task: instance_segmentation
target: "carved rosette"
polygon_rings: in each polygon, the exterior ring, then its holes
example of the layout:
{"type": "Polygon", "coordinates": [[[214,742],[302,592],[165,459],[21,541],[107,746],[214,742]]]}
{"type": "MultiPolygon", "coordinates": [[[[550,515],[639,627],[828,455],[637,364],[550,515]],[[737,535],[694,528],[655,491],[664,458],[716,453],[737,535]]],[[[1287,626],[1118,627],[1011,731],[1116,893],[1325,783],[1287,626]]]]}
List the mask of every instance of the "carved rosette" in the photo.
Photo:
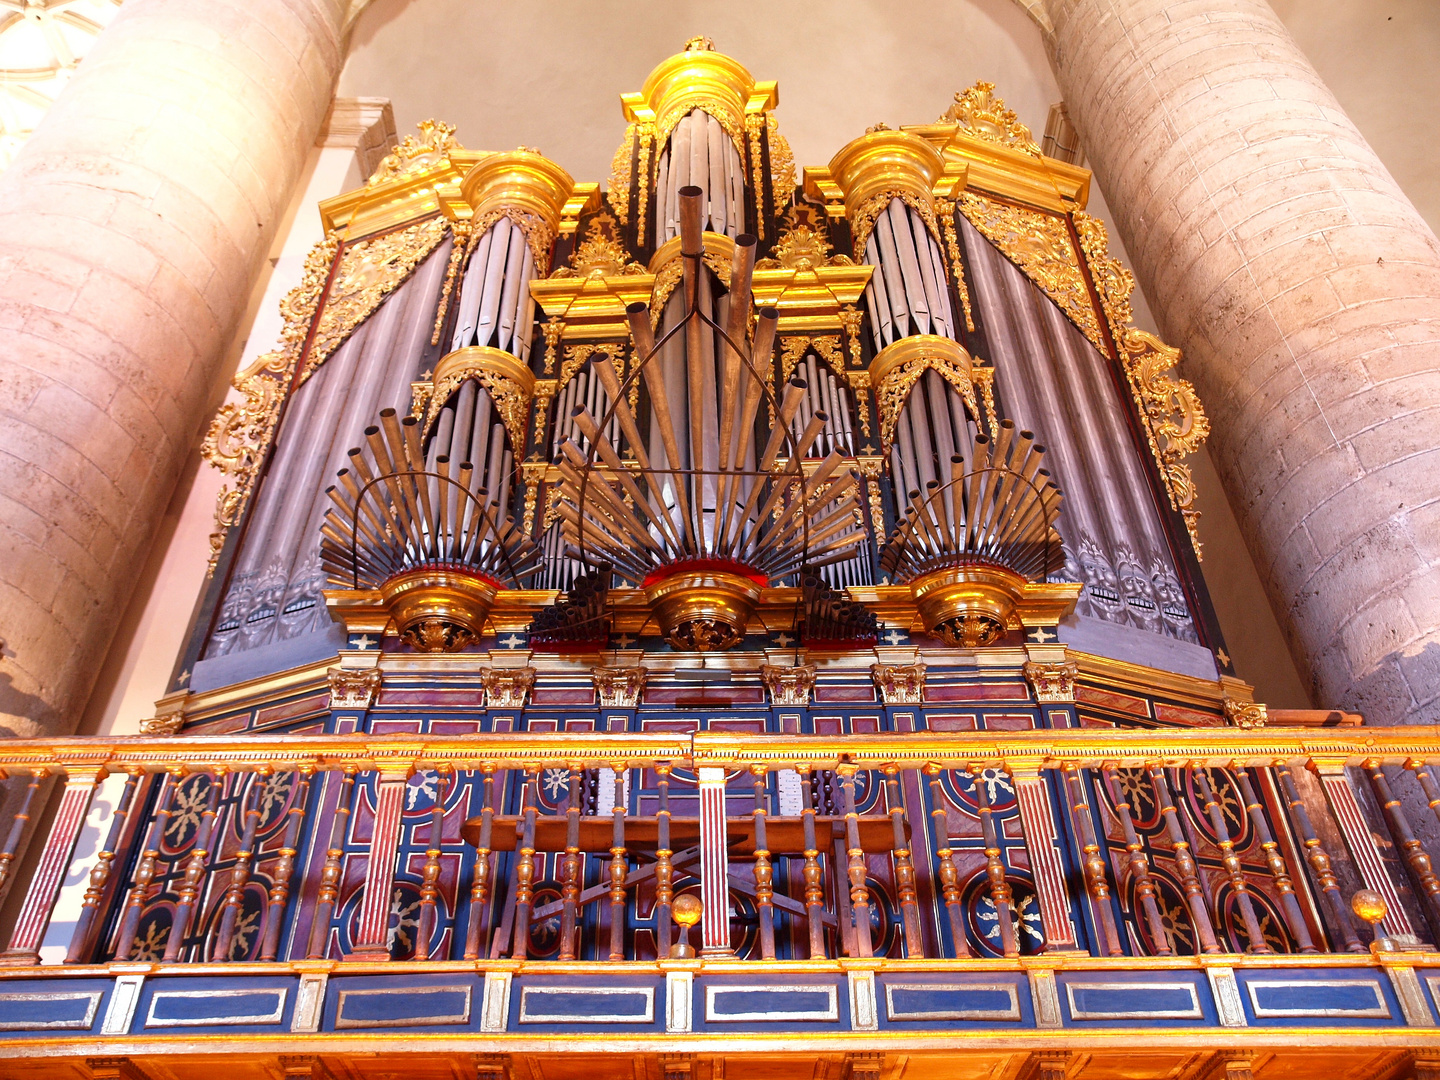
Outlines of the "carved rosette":
{"type": "Polygon", "coordinates": [[[1048,663],[1026,662],[1023,669],[1025,677],[1039,703],[1073,703],[1075,696],[1075,681],[1079,668],[1074,661],[1059,663],[1048,663]]]}
{"type": "Polygon", "coordinates": [[[871,666],[872,679],[879,690],[884,704],[920,704],[923,700],[926,666],[922,661],[907,665],[875,664],[871,666]]]}
{"type": "Polygon", "coordinates": [[[1227,698],[1223,704],[1225,715],[1231,725],[1243,729],[1251,730],[1265,727],[1267,723],[1267,708],[1263,703],[1248,702],[1227,698]]]}
{"type": "Polygon", "coordinates": [[[781,666],[762,664],[760,668],[761,679],[768,691],[773,706],[804,706],[809,704],[816,677],[817,667],[812,664],[793,666],[781,666]]]}
{"type": "Polygon", "coordinates": [[[484,691],[485,707],[490,708],[523,708],[534,685],[537,672],[532,667],[518,668],[494,668],[481,672],[481,680],[484,691]]]}
{"type": "Polygon", "coordinates": [[[329,669],[327,673],[330,692],[330,708],[364,710],[371,707],[382,685],[383,677],[379,668],[356,670],[336,667],[329,669]]]}
{"type": "Polygon", "coordinates": [[[641,703],[648,673],[646,668],[639,666],[623,668],[594,667],[590,670],[600,707],[635,708],[641,703]]]}

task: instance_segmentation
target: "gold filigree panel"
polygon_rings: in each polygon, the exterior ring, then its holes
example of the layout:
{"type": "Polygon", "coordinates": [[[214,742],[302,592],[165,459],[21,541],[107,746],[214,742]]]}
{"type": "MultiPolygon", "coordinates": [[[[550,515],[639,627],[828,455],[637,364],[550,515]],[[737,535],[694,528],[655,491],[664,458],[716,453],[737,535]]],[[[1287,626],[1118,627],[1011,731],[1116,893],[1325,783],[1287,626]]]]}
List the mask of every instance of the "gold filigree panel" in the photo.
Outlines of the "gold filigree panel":
{"type": "Polygon", "coordinates": [[[623,224],[629,224],[629,199],[631,187],[632,162],[637,134],[637,123],[629,123],[626,128],[625,134],[612,159],[611,172],[606,198],[616,218],[623,224]]]}
{"type": "Polygon", "coordinates": [[[1041,152],[1028,127],[1020,122],[1016,113],[1008,108],[1004,100],[994,94],[995,84],[978,80],[971,88],[955,94],[953,104],[940,118],[940,122],[953,121],[968,134],[987,141],[1014,148],[1039,157],[1041,152]]]}
{"type": "Polygon", "coordinates": [[[863,260],[866,245],[880,214],[885,213],[891,201],[900,199],[917,212],[925,223],[928,231],[938,244],[943,244],[941,232],[935,216],[934,208],[930,201],[921,199],[912,193],[896,189],[881,192],[865,200],[856,210],[851,222],[855,253],[863,260]]]}
{"type": "Polygon", "coordinates": [[[455,126],[432,119],[419,123],[419,137],[408,133],[391,153],[387,155],[366,182],[367,188],[385,181],[417,175],[431,168],[447,157],[450,151],[462,148],[455,137],[455,126]]]}

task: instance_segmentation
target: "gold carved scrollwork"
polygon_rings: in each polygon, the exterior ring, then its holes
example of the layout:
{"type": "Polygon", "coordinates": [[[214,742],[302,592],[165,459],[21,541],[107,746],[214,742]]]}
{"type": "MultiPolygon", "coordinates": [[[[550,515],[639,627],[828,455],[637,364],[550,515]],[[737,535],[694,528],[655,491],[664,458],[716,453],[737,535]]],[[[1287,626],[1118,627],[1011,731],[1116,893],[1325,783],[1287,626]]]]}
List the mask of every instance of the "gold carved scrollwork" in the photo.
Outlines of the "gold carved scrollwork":
{"type": "Polygon", "coordinates": [[[1015,148],[1038,157],[1041,153],[1040,148],[1034,143],[1031,131],[1019,121],[1015,112],[1007,108],[1003,99],[994,94],[994,83],[979,81],[968,89],[955,94],[953,104],[940,119],[941,122],[954,121],[968,134],[984,140],[1015,148]]]}
{"type": "Polygon", "coordinates": [[[1223,703],[1225,715],[1231,725],[1243,729],[1256,729],[1266,727],[1268,720],[1267,706],[1261,703],[1247,702],[1226,698],[1223,703]]]}
{"type": "Polygon", "coordinates": [[[838,336],[811,337],[798,336],[781,339],[781,368],[780,381],[782,385],[788,382],[797,365],[809,350],[813,349],[818,356],[828,364],[842,383],[847,379],[838,336]]]}
{"type": "Polygon", "coordinates": [[[998,202],[966,191],[961,196],[959,207],[966,218],[1054,302],[1103,354],[1107,350],[1091,297],[1064,219],[1050,214],[998,202]]]}
{"type": "Polygon", "coordinates": [[[870,379],[876,395],[882,448],[888,455],[895,426],[910,391],[926,370],[933,369],[961,395],[972,417],[980,417],[980,412],[972,380],[970,358],[961,345],[950,339],[931,335],[915,335],[895,341],[874,358],[870,368],[870,379]]]}
{"type": "Polygon", "coordinates": [[[1175,375],[1181,352],[1130,324],[1132,313],[1130,302],[1135,280],[1128,270],[1108,253],[1108,238],[1103,222],[1077,211],[1072,215],[1080,243],[1138,410],[1144,425],[1147,441],[1163,479],[1172,508],[1182,514],[1198,559],[1203,557],[1198,532],[1199,511],[1194,508],[1195,490],[1193,475],[1183,459],[1201,448],[1209,433],[1209,421],[1191,383],[1175,375]]]}
{"type": "Polygon", "coordinates": [[[233,386],[244,395],[242,401],[224,404],[217,412],[200,450],[203,457],[231,479],[219,491],[207,575],[213,572],[229,528],[237,522],[253,490],[258,468],[268,450],[285,392],[297,364],[317,308],[323,296],[339,243],[333,232],[313,247],[306,258],[301,281],[279,304],[284,322],[279,349],[262,355],[234,377],[233,386]]]}
{"type": "Polygon", "coordinates": [[[879,690],[884,704],[920,704],[923,700],[926,666],[923,662],[910,665],[897,665],[875,664],[871,666],[872,679],[879,690]]]}
{"type": "Polygon", "coordinates": [[[555,362],[557,350],[565,328],[564,321],[553,317],[541,326],[546,344],[543,372],[547,375],[552,375],[555,370],[555,362]]]}
{"type": "Polygon", "coordinates": [[[493,668],[480,672],[480,678],[484,692],[485,708],[523,708],[535,681],[536,673],[535,668],[523,667],[519,668],[493,668]]]}
{"type": "Polygon", "coordinates": [[[423,431],[429,432],[440,410],[466,379],[473,379],[487,391],[510,437],[513,452],[518,456],[523,450],[532,395],[538,394],[538,385],[528,370],[509,353],[486,347],[469,347],[447,354],[437,367],[426,410],[423,431]]]}
{"type": "Polygon", "coordinates": [[[637,243],[643,246],[650,188],[650,160],[654,138],[654,127],[652,123],[642,122],[639,126],[639,136],[640,142],[636,176],[637,175],[639,187],[639,198],[636,227],[637,243]]]}
{"type": "Polygon", "coordinates": [[[857,366],[861,363],[860,331],[863,320],[864,314],[853,305],[847,305],[838,315],[846,334],[850,363],[857,366]]]}
{"type": "Polygon", "coordinates": [[[379,668],[356,670],[334,667],[327,672],[330,695],[329,708],[334,709],[369,709],[382,686],[383,676],[379,668]]]}
{"type": "Polygon", "coordinates": [[[431,119],[419,123],[419,137],[409,134],[384,158],[366,183],[367,188],[383,181],[397,179],[421,173],[435,165],[452,150],[460,148],[455,136],[455,126],[431,119]]]}
{"type": "Polygon", "coordinates": [[[601,214],[592,219],[586,230],[586,237],[577,247],[569,261],[569,267],[559,267],[552,273],[551,278],[604,277],[617,274],[626,275],[644,275],[646,268],[631,260],[625,246],[614,234],[615,220],[607,215],[601,214]]]}
{"type": "Polygon", "coordinates": [[[794,158],[788,140],[778,131],[778,122],[774,114],[766,112],[767,138],[770,153],[772,188],[777,203],[784,204],[796,187],[797,177],[794,158]]]}
{"type": "Polygon", "coordinates": [[[866,199],[856,210],[851,219],[852,234],[854,239],[854,252],[863,259],[867,242],[880,214],[886,212],[891,201],[899,198],[918,213],[937,244],[944,243],[932,204],[911,192],[894,189],[880,192],[866,199]]]}
{"type": "MultiPolygon", "coordinates": [[[[756,212],[755,217],[757,238],[763,241],[765,234],[764,225],[765,221],[763,179],[764,174],[760,135],[764,125],[764,116],[752,114],[746,117],[746,127],[748,132],[752,169],[753,192],[756,212]]],[[[741,153],[743,159],[743,147],[741,153]]]]}
{"type": "MultiPolygon", "coordinates": [[[[652,326],[658,328],[665,304],[683,276],[683,259],[678,256],[665,262],[656,272],[650,308],[652,326]]],[[[704,261],[728,289],[730,281],[731,262],[723,258],[707,247],[703,256],[704,261]]]]}
{"type": "Polygon", "coordinates": [[[487,211],[470,222],[474,237],[478,241],[501,217],[507,217],[521,232],[530,248],[535,265],[535,276],[543,278],[548,274],[551,247],[555,238],[554,230],[543,219],[514,207],[504,207],[487,211]]]}
{"type": "Polygon", "coordinates": [[[591,673],[600,707],[635,708],[641,703],[648,673],[646,668],[639,666],[625,668],[591,667],[591,673]]]}
{"type": "Polygon", "coordinates": [[[940,200],[937,205],[951,267],[952,277],[955,282],[962,306],[967,331],[975,333],[971,300],[965,278],[954,217],[957,205],[951,200],[940,200]]]}
{"type": "Polygon", "coordinates": [[[762,664],[760,668],[760,677],[769,693],[772,705],[779,706],[804,706],[809,704],[817,672],[816,664],[781,666],[762,664]]]}
{"type": "Polygon", "coordinates": [[[1065,703],[1075,701],[1075,682],[1078,672],[1078,664],[1072,661],[1057,663],[1025,662],[1023,672],[1039,703],[1065,703]]]}
{"type": "Polygon", "coordinates": [[[994,396],[994,382],[995,370],[993,366],[974,366],[972,370],[972,375],[979,388],[984,405],[986,422],[991,438],[995,437],[998,430],[998,419],[994,396]]]}
{"type": "Polygon", "coordinates": [[[878,457],[864,456],[857,458],[858,469],[866,481],[867,498],[872,520],[874,542],[877,546],[883,543],[885,536],[884,513],[878,480],[882,472],[882,459],[878,457]]]}
{"type": "Polygon", "coordinates": [[[637,135],[637,123],[631,123],[627,125],[624,137],[612,159],[611,172],[607,194],[607,201],[616,217],[623,224],[629,224],[629,203],[632,161],[637,135]]]}
{"type": "Polygon", "coordinates": [[[461,267],[473,248],[473,242],[471,222],[459,221],[452,225],[454,240],[443,284],[430,344],[439,345],[442,330],[448,311],[454,285],[461,267]]]}

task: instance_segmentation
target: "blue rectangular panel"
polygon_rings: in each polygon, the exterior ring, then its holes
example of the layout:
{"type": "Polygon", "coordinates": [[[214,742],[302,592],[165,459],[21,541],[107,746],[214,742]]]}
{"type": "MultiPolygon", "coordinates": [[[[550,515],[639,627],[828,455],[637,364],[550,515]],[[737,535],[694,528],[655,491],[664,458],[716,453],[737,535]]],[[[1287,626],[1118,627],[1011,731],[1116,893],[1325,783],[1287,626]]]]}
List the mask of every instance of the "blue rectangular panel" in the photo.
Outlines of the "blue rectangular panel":
{"type": "Polygon", "coordinates": [[[146,1028],[193,1026],[276,1024],[281,1023],[287,991],[284,987],[250,990],[236,990],[158,991],[151,996],[149,1011],[144,1024],[146,1028]]]}
{"type": "Polygon", "coordinates": [[[369,990],[346,989],[341,991],[338,998],[335,1028],[340,1029],[468,1024],[470,1016],[471,987],[467,985],[432,987],[403,987],[369,990]]]}
{"type": "Polygon", "coordinates": [[[654,988],[550,987],[525,986],[521,993],[518,1023],[622,1024],[651,1023],[654,1019],[654,988]]]}
{"type": "Polygon", "coordinates": [[[1147,1019],[1204,1019],[1194,983],[1092,983],[1068,982],[1066,986],[1071,1017],[1076,1020],[1147,1019]]]}
{"type": "Polygon", "coordinates": [[[1378,981],[1353,979],[1328,981],[1310,980],[1298,981],[1250,980],[1246,983],[1255,1017],[1390,1017],[1390,1012],[1378,981]]]}
{"type": "Polygon", "coordinates": [[[887,983],[885,987],[887,1017],[893,1021],[918,1020],[1003,1020],[1020,1021],[1022,1017],[1015,984],[887,983]]]}
{"type": "Polygon", "coordinates": [[[706,987],[706,1021],[786,1022],[803,1021],[839,1021],[838,994],[835,985],[714,985],[706,987]]]}
{"type": "Polygon", "coordinates": [[[13,992],[0,994],[0,1030],[9,1031],[34,1030],[87,1030],[92,1027],[103,991],[96,990],[88,992],[13,992]]]}

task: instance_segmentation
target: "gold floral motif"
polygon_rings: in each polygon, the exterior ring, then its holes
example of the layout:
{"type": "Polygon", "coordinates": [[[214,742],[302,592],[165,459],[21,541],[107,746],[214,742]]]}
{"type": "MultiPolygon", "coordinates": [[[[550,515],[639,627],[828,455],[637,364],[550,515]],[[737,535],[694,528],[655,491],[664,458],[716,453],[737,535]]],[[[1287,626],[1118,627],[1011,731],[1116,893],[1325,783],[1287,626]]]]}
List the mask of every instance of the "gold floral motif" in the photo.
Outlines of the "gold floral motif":
{"type": "Polygon", "coordinates": [[[577,247],[571,257],[569,266],[557,268],[551,278],[604,277],[618,274],[627,275],[644,275],[647,269],[631,259],[624,245],[615,234],[615,219],[604,213],[592,219],[586,230],[586,237],[577,247]]]}
{"type": "Polygon", "coordinates": [[[438,345],[449,305],[455,281],[461,266],[471,251],[471,223],[461,221],[454,223],[452,227],[454,239],[448,263],[430,344],[438,345]]]}
{"type": "MultiPolygon", "coordinates": [[[[656,272],[650,306],[651,326],[658,328],[666,302],[683,277],[683,258],[677,256],[666,263],[656,272]]],[[[704,261],[728,289],[730,281],[731,263],[708,249],[703,254],[704,261]]]]}
{"type": "Polygon", "coordinates": [[[760,270],[778,268],[809,271],[822,267],[855,265],[852,259],[843,255],[832,255],[832,246],[824,230],[808,222],[802,222],[783,229],[773,250],[773,256],[757,261],[755,269],[760,270]]]}
{"type": "Polygon", "coordinates": [[[544,478],[547,467],[544,461],[531,461],[522,464],[522,474],[525,485],[524,507],[522,520],[526,537],[535,536],[535,513],[540,485],[544,478]]]}
{"type": "Polygon", "coordinates": [[[865,439],[871,438],[871,413],[869,401],[870,376],[868,371],[851,371],[847,375],[856,404],[865,439]]]}
{"type": "Polygon", "coordinates": [[[613,212],[621,223],[628,224],[629,204],[632,160],[637,136],[637,123],[631,123],[627,125],[624,137],[612,159],[611,173],[606,198],[613,212]]]}
{"type": "Polygon", "coordinates": [[[229,528],[237,522],[253,490],[259,466],[268,451],[286,389],[295,370],[317,308],[323,296],[339,244],[338,236],[330,232],[308,253],[300,282],[279,304],[284,322],[279,349],[262,355],[234,377],[233,386],[244,395],[243,401],[224,404],[217,412],[200,450],[203,457],[233,480],[223,485],[218,495],[207,576],[213,573],[229,528]]]}
{"type": "Polygon", "coordinates": [[[1244,702],[1228,698],[1223,703],[1225,714],[1231,725],[1244,729],[1256,729],[1266,727],[1268,719],[1267,708],[1264,704],[1252,702],[1244,702]]]}
{"type": "Polygon", "coordinates": [[[956,355],[968,358],[961,347],[947,339],[929,338],[930,345],[919,339],[923,336],[917,335],[894,342],[872,364],[871,380],[876,394],[882,447],[885,453],[889,453],[895,425],[912,388],[926,370],[933,369],[961,395],[973,418],[980,415],[969,367],[959,362],[956,355]],[[888,363],[885,355],[895,349],[896,360],[888,363]],[[876,372],[881,373],[876,385],[876,372]]]}
{"type": "Polygon", "coordinates": [[[357,670],[336,667],[328,669],[327,675],[330,694],[329,708],[334,709],[353,709],[362,710],[370,708],[381,688],[383,677],[380,668],[357,670]]]}
{"type": "Polygon", "coordinates": [[[772,190],[777,203],[782,204],[788,201],[797,184],[795,161],[787,139],[779,132],[778,121],[773,113],[766,112],[767,140],[770,154],[772,190]]]}
{"type": "Polygon", "coordinates": [[[872,679],[879,690],[884,704],[918,704],[922,702],[925,680],[926,666],[922,661],[911,665],[897,665],[875,664],[871,666],[872,679]]]}
{"type": "Polygon", "coordinates": [[[1132,274],[1108,252],[1108,238],[1104,223],[1081,212],[1073,213],[1076,232],[1146,432],[1147,440],[1162,477],[1172,508],[1182,514],[1198,560],[1203,557],[1198,532],[1199,511],[1194,508],[1195,490],[1193,475],[1183,459],[1201,448],[1209,433],[1209,421],[1191,383],[1175,375],[1181,352],[1130,324],[1132,313],[1130,298],[1135,284],[1132,274]]]}
{"type": "Polygon", "coordinates": [[[558,387],[557,379],[543,379],[536,382],[534,397],[534,426],[533,445],[538,448],[543,446],[549,407],[558,387]]]}
{"type": "Polygon", "coordinates": [[[896,189],[883,191],[866,199],[856,210],[851,219],[852,232],[855,252],[863,258],[870,235],[880,215],[886,212],[892,200],[899,198],[918,213],[937,244],[943,242],[933,207],[928,200],[923,200],[912,193],[896,189]]]}
{"type": "Polygon", "coordinates": [[[439,245],[449,224],[443,217],[436,217],[407,228],[360,241],[344,248],[316,325],[300,382],[304,382],[366,318],[376,310],[385,297],[411,274],[420,261],[439,245]]]}
{"type": "MultiPolygon", "coordinates": [[[[429,432],[441,408],[467,379],[473,379],[488,393],[509,435],[513,453],[518,455],[523,451],[528,414],[532,395],[526,386],[487,363],[479,362],[467,362],[450,367],[434,384],[429,398],[423,430],[429,432]]],[[[540,391],[540,381],[536,381],[534,393],[538,399],[540,391]]]]}
{"type": "Polygon", "coordinates": [[[493,668],[480,672],[480,679],[484,690],[485,708],[523,708],[527,697],[535,682],[536,672],[533,667],[516,668],[493,668]]]}
{"type": "Polygon", "coordinates": [[[756,233],[758,239],[763,240],[765,235],[765,220],[763,178],[764,174],[760,135],[765,123],[764,115],[751,114],[746,117],[746,127],[749,137],[753,185],[754,189],[756,233]]]}
{"type": "Polygon", "coordinates": [[[938,210],[951,266],[952,277],[955,282],[962,306],[967,332],[975,333],[971,300],[965,278],[954,218],[956,207],[954,201],[943,200],[938,203],[938,210]]]}
{"type": "Polygon", "coordinates": [[[995,373],[994,367],[989,365],[983,366],[977,365],[972,368],[972,378],[979,388],[985,411],[985,417],[990,435],[994,437],[998,430],[998,419],[994,396],[994,390],[993,386],[995,373]]]}
{"type": "Polygon", "coordinates": [[[842,382],[847,378],[838,336],[812,337],[797,336],[782,339],[781,348],[781,368],[780,381],[782,385],[788,382],[796,366],[809,350],[813,349],[818,356],[827,363],[842,382]]]}
{"type": "Polygon", "coordinates": [[[541,326],[546,344],[543,372],[547,375],[552,375],[555,370],[555,361],[557,349],[565,328],[564,321],[553,317],[541,326]]]}
{"type": "Polygon", "coordinates": [[[651,186],[650,169],[650,160],[654,138],[654,125],[649,122],[642,122],[639,126],[639,150],[636,175],[639,188],[636,228],[636,239],[637,245],[643,246],[644,242],[649,195],[651,186]]]}
{"type": "Polygon", "coordinates": [[[969,134],[984,140],[1015,148],[1038,157],[1041,153],[1028,127],[1021,123],[1014,111],[1007,108],[1004,100],[994,94],[994,83],[977,81],[971,88],[955,94],[953,103],[939,122],[954,121],[969,134]]]}
{"type": "Polygon", "coordinates": [[[864,313],[857,309],[854,304],[844,306],[838,316],[846,334],[849,354],[851,364],[858,366],[861,362],[860,332],[863,321],[864,313]]]}
{"type": "Polygon", "coordinates": [[[1073,661],[1058,663],[1048,663],[1026,662],[1023,668],[1024,676],[1031,686],[1038,703],[1066,703],[1074,701],[1075,682],[1078,672],[1078,664],[1073,661]]]}
{"type": "Polygon", "coordinates": [[[490,210],[471,221],[471,226],[476,243],[502,217],[507,217],[521,232],[530,248],[535,265],[535,276],[542,278],[548,274],[551,248],[555,238],[554,232],[545,220],[514,207],[504,207],[490,210]]]}
{"type": "Polygon", "coordinates": [[[621,668],[595,667],[590,671],[600,707],[635,708],[641,703],[648,673],[647,669],[642,666],[621,668]]]}
{"type": "Polygon", "coordinates": [[[809,704],[818,668],[813,664],[786,666],[763,664],[759,668],[761,680],[769,693],[772,706],[804,706],[809,704]]]}
{"type": "Polygon", "coordinates": [[[449,151],[461,148],[454,136],[455,127],[429,118],[417,125],[420,135],[407,134],[391,153],[386,156],[366,182],[367,187],[386,181],[418,174],[430,168],[447,155],[449,151]]]}
{"type": "Polygon", "coordinates": [[[966,218],[1052,300],[1103,354],[1108,352],[1092,300],[1064,219],[1042,212],[1001,203],[966,191],[958,204],[966,218]]]}

